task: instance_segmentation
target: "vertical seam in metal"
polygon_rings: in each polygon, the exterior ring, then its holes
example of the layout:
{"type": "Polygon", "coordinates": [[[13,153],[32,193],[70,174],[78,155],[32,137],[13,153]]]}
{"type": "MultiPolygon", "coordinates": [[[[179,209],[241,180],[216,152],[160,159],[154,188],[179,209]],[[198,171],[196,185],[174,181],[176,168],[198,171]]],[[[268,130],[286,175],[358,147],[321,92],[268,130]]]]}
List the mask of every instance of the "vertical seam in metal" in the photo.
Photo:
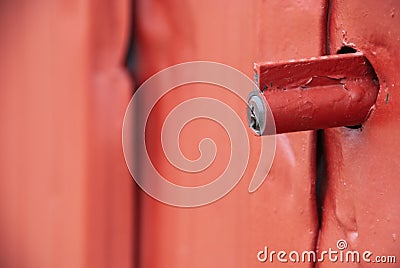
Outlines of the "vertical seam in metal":
{"type": "MultiPolygon", "coordinates": [[[[135,43],[137,39],[136,25],[137,21],[137,5],[138,5],[136,0],[130,0],[130,5],[131,13],[129,35],[127,42],[124,65],[129,74],[133,81],[133,93],[136,88],[135,84],[136,78],[136,74],[135,70],[137,69],[136,54],[137,52],[135,43]]],[[[132,249],[133,253],[131,257],[132,267],[141,267],[141,242],[142,224],[141,219],[142,209],[141,194],[139,189],[135,185],[133,191],[134,198],[133,200],[134,204],[133,223],[133,230],[132,249]]]]}
{"type": "Polygon", "coordinates": [[[324,48],[325,46],[325,55],[329,55],[330,53],[330,25],[331,19],[332,5],[331,0],[326,0],[326,12],[325,31],[325,43],[324,48]]]}
{"type": "MultiPolygon", "coordinates": [[[[326,178],[326,167],[325,163],[326,159],[324,143],[324,130],[317,130],[315,137],[315,174],[315,197],[316,211],[318,219],[318,232],[315,241],[315,245],[314,247],[316,251],[319,245],[320,237],[320,233],[322,225],[322,220],[324,197],[324,185],[322,185],[324,177],[326,178]]],[[[326,14],[324,26],[325,34],[324,54],[329,55],[331,50],[330,45],[330,29],[331,19],[332,5],[331,0],[326,0],[325,5],[326,10],[326,14]]],[[[315,263],[313,266],[315,267],[315,263]]]]}
{"type": "MultiPolygon", "coordinates": [[[[321,228],[322,226],[322,219],[324,199],[325,191],[324,193],[324,188],[323,181],[326,176],[326,167],[325,163],[326,159],[324,143],[324,130],[317,130],[315,137],[315,197],[316,211],[318,219],[318,232],[316,236],[314,249],[317,250],[319,245],[321,228]]],[[[325,37],[324,52],[325,55],[330,55],[331,50],[330,43],[330,29],[331,19],[332,5],[331,0],[326,0],[325,5],[326,10],[326,14],[324,26],[325,37]]],[[[312,266],[315,267],[316,263],[312,266]]]]}

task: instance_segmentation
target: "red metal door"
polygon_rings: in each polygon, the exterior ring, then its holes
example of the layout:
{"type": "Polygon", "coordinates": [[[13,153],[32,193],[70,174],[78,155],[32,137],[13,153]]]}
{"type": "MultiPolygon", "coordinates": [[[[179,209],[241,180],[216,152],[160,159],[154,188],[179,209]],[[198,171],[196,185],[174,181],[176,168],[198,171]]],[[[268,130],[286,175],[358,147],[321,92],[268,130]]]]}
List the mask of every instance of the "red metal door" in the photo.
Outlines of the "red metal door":
{"type": "Polygon", "coordinates": [[[121,150],[121,128],[125,108],[131,94],[130,78],[124,68],[125,52],[129,37],[130,4],[126,1],[0,1],[0,75],[1,79],[0,102],[0,267],[133,267],[133,184],[126,168],[121,150]]]}
{"type": "Polygon", "coordinates": [[[399,258],[400,246],[398,241],[400,218],[399,191],[398,174],[400,170],[399,133],[399,75],[400,64],[399,60],[400,18],[398,13],[400,6],[397,1],[331,1],[329,28],[330,51],[333,55],[345,45],[363,52],[374,68],[380,83],[380,91],[374,108],[368,120],[358,129],[338,128],[326,130],[324,135],[327,172],[322,218],[322,225],[319,248],[333,247],[338,239],[346,239],[349,250],[372,251],[371,263],[350,264],[342,263],[321,263],[319,267],[330,267],[335,265],[339,267],[398,267],[398,264],[388,264],[376,263],[375,257],[382,256],[384,261],[391,262],[387,257],[392,256],[399,258]]]}
{"type": "MultiPolygon", "coordinates": [[[[195,209],[183,209],[165,206],[144,195],[140,197],[143,204],[140,263],[145,267],[162,267],[167,264],[176,267],[226,267],[252,267],[266,265],[257,261],[257,252],[267,245],[270,249],[291,251],[338,249],[338,241],[344,240],[349,250],[370,251],[377,256],[396,256],[398,251],[397,233],[398,217],[396,174],[398,168],[396,95],[398,60],[397,44],[398,36],[398,3],[390,1],[378,6],[376,2],[308,1],[287,3],[279,1],[254,1],[247,3],[178,3],[171,1],[138,3],[138,45],[139,49],[138,74],[140,82],[165,67],[185,61],[208,60],[226,63],[252,77],[250,67],[254,62],[288,60],[342,52],[362,51],[371,63],[380,81],[380,90],[376,104],[367,121],[359,128],[355,126],[326,129],[317,140],[315,131],[278,135],[277,150],[274,163],[265,183],[257,192],[250,194],[245,190],[256,161],[253,156],[243,180],[230,194],[213,204],[195,209]],[[320,186],[316,189],[316,164],[319,160],[320,186]],[[325,157],[325,165],[317,158],[316,146],[319,158],[325,157]],[[318,209],[316,201],[317,194],[321,200],[318,209]]],[[[196,88],[196,95],[177,90],[174,95],[179,101],[166,100],[160,102],[159,113],[164,114],[180,101],[203,94],[220,97],[238,110],[240,103],[219,94],[217,90],[204,87],[196,88]]],[[[374,266],[374,262],[346,263],[326,259],[315,266],[374,266]]],[[[253,152],[257,152],[257,142],[253,136],[250,140],[253,152]]],[[[199,139],[186,136],[185,144],[195,143],[199,139]]],[[[296,263],[296,265],[313,267],[314,263],[296,263]]],[[[274,267],[288,265],[275,260],[274,267]]],[[[161,151],[154,150],[154,155],[162,155],[161,151]]],[[[154,125],[153,132],[161,126],[154,125]]],[[[157,120],[164,120],[162,115],[157,120]]]]}
{"type": "MultiPolygon", "coordinates": [[[[398,91],[400,86],[398,45],[400,39],[398,2],[318,0],[298,1],[257,0],[251,1],[199,1],[153,0],[135,1],[133,8],[128,1],[1,1],[0,6],[0,75],[1,79],[0,104],[1,127],[0,140],[0,267],[280,267],[284,266],[307,267],[377,267],[375,257],[399,257],[398,227],[400,223],[397,176],[400,167],[398,91]],[[260,154],[260,140],[248,129],[251,159],[240,183],[225,197],[211,204],[195,208],[177,208],[158,202],[141,191],[137,198],[123,158],[121,139],[123,114],[131,93],[131,82],[124,65],[130,36],[130,17],[134,17],[136,55],[134,75],[139,84],[158,71],[177,63],[199,60],[214,61],[230,65],[252,78],[254,62],[288,60],[357,50],[364,53],[379,77],[380,89],[375,106],[367,121],[358,127],[326,129],[319,135],[314,131],[278,135],[275,160],[266,180],[256,192],[249,193],[248,188],[260,154]],[[270,259],[264,264],[257,259],[258,253],[268,247],[269,251],[298,251],[335,249],[340,238],[347,243],[347,249],[372,252],[371,263],[346,263],[337,261],[286,263],[270,259]],[[317,163],[322,154],[325,159],[325,167],[319,161],[321,185],[317,188],[317,163]],[[320,198],[321,210],[318,214],[317,193],[320,198]]],[[[240,113],[244,122],[246,105],[236,97],[211,85],[191,85],[177,88],[162,98],[152,113],[146,134],[150,142],[148,148],[159,172],[178,183],[198,185],[211,181],[225,168],[228,161],[229,135],[224,129],[208,121],[196,121],[184,128],[179,138],[184,154],[193,158],[199,155],[198,144],[203,137],[212,138],[220,150],[212,169],[194,174],[179,173],[167,163],[160,144],[160,130],[167,113],[181,102],[194,97],[211,97],[221,101],[240,113]]]]}
{"type": "MultiPolygon", "coordinates": [[[[277,139],[277,150],[272,168],[265,183],[255,193],[249,194],[247,189],[256,164],[259,147],[257,137],[250,134],[251,153],[250,164],[240,183],[228,195],[214,203],[203,207],[187,209],[172,207],[161,203],[141,193],[140,250],[140,267],[253,267],[266,265],[257,261],[257,253],[266,246],[275,250],[313,250],[317,244],[318,230],[315,191],[315,180],[316,136],[315,131],[280,135],[277,139]]],[[[136,67],[139,83],[151,75],[171,65],[186,61],[201,60],[221,62],[235,67],[250,77],[254,74],[252,68],[254,62],[316,56],[325,53],[325,24],[327,9],[325,1],[290,2],[274,1],[233,1],[228,2],[202,1],[138,1],[137,30],[138,59],[136,67]]],[[[181,101],[203,95],[220,99],[236,110],[245,110],[243,103],[216,88],[201,86],[194,89],[176,91],[159,101],[158,120],[153,120],[148,133],[160,132],[162,120],[169,111],[181,101]]],[[[195,136],[188,135],[181,139],[183,146],[197,148],[198,136],[216,137],[217,146],[225,146],[223,136],[218,128],[204,124],[197,128],[208,130],[195,136]]],[[[159,165],[158,169],[173,178],[176,173],[165,164],[159,164],[164,161],[161,150],[153,148],[153,156],[159,165]]],[[[214,178],[219,171],[214,171],[202,176],[214,178]]],[[[313,267],[311,263],[299,263],[298,267],[313,267]]],[[[272,265],[278,267],[286,265],[274,260],[272,265]]],[[[181,179],[191,180],[189,174],[181,179]]],[[[154,135],[152,140],[157,140],[160,136],[154,135]]],[[[220,161],[220,168],[225,163],[220,161]]]]}

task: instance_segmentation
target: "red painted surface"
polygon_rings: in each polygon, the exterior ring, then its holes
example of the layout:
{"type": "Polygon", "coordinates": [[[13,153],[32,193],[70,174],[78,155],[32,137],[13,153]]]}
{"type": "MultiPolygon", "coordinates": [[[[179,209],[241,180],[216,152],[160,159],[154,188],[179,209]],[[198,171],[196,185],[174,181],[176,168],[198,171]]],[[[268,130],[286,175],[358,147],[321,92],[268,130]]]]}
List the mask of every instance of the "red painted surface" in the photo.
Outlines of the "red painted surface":
{"type": "MultiPolygon", "coordinates": [[[[326,130],[324,135],[327,164],[326,187],[326,193],[322,217],[322,229],[320,237],[319,248],[325,248],[334,246],[338,238],[347,239],[350,249],[362,251],[369,250],[376,255],[395,255],[398,263],[400,256],[400,245],[399,241],[400,229],[400,185],[398,181],[400,170],[400,130],[399,126],[400,114],[400,54],[399,50],[400,28],[400,3],[396,1],[385,1],[377,3],[376,1],[332,1],[330,28],[330,47],[331,53],[335,53],[344,45],[351,46],[364,53],[374,68],[380,81],[380,89],[375,107],[368,120],[363,124],[362,129],[355,129],[339,128],[326,130]]],[[[318,267],[398,267],[400,264],[390,264],[362,263],[358,265],[324,263],[318,267]]]]}
{"type": "Polygon", "coordinates": [[[360,124],[366,120],[376,100],[379,88],[375,75],[369,63],[361,53],[354,53],[350,54],[331,55],[291,61],[262,63],[255,64],[255,69],[258,79],[259,86],[272,112],[274,117],[277,134],[298,131],[313,130],[343,126],[352,126],[360,124]]]}
{"type": "Polygon", "coordinates": [[[0,79],[1,83],[0,106],[0,267],[67,267],[133,267],[133,183],[126,168],[121,150],[121,126],[125,108],[131,93],[130,80],[123,66],[129,34],[130,8],[128,1],[0,1],[0,79]]]}
{"type": "MultiPolygon", "coordinates": [[[[253,194],[248,194],[248,186],[257,161],[258,138],[250,133],[251,157],[248,169],[239,184],[225,197],[210,205],[193,209],[184,209],[167,206],[141,193],[142,211],[140,225],[141,230],[140,267],[264,267],[272,264],[257,262],[257,252],[266,246],[276,250],[309,250],[315,248],[318,234],[318,222],[315,195],[315,132],[304,132],[277,136],[277,150],[273,166],[264,184],[253,194]]],[[[325,35],[325,1],[300,2],[268,1],[138,1],[137,35],[138,55],[136,74],[141,82],[158,71],[171,65],[186,61],[205,60],[221,62],[236,68],[253,78],[252,64],[257,61],[272,61],[323,55],[325,35]]],[[[149,125],[149,134],[155,142],[164,117],[177,103],[189,98],[204,95],[219,98],[245,117],[245,104],[215,87],[197,85],[179,89],[166,96],[155,108],[154,120],[149,125]]],[[[218,148],[228,148],[221,128],[198,122],[196,126],[180,139],[183,150],[190,157],[196,157],[199,135],[215,138],[218,148]]],[[[160,172],[181,180],[191,180],[190,176],[177,176],[164,160],[160,148],[151,151],[160,172]]],[[[199,181],[216,178],[218,166],[199,181]]],[[[273,267],[283,267],[288,265],[273,262],[273,267]]],[[[306,263],[297,267],[313,267],[306,263]]],[[[221,157],[226,157],[223,149],[221,157]]]]}
{"type": "MultiPolygon", "coordinates": [[[[252,62],[276,61],[319,56],[328,51],[333,55],[344,45],[354,47],[365,55],[375,70],[380,82],[380,90],[371,114],[360,129],[336,128],[324,130],[326,171],[320,191],[323,197],[322,226],[319,230],[316,200],[316,134],[312,131],[278,135],[275,160],[266,181],[255,193],[249,194],[247,189],[258,159],[260,140],[254,135],[249,139],[252,155],[244,177],[232,192],[217,202],[195,209],[176,208],[159,203],[143,193],[139,194],[140,208],[137,212],[133,184],[124,162],[121,148],[121,127],[124,110],[131,94],[131,81],[123,67],[128,40],[131,8],[128,1],[4,1],[0,3],[0,79],[2,87],[0,94],[0,267],[287,267],[291,265],[276,262],[263,264],[257,261],[257,252],[268,246],[270,250],[306,250],[335,248],[338,239],[345,239],[353,250],[369,250],[375,255],[394,255],[399,259],[400,211],[398,174],[400,170],[399,134],[400,62],[399,42],[400,38],[400,4],[395,1],[330,1],[329,9],[326,1],[290,1],[266,0],[217,2],[211,1],[142,0],[137,2],[136,36],[138,50],[135,74],[140,83],[161,69],[183,61],[200,60],[218,61],[232,66],[252,77],[252,62]],[[133,235],[138,226],[139,238],[133,235]]],[[[161,124],[166,114],[178,103],[192,97],[205,96],[218,98],[245,115],[245,103],[215,87],[196,85],[187,90],[177,89],[160,101],[153,113],[148,138],[157,140],[161,124]]],[[[228,148],[227,137],[222,128],[202,121],[182,132],[181,145],[186,155],[196,157],[198,140],[205,136],[213,138],[219,147],[228,148]]],[[[183,183],[190,177],[174,177],[175,171],[163,162],[162,151],[155,146],[150,150],[160,171],[183,183]]],[[[211,171],[189,183],[200,184],[213,178],[223,169],[228,154],[222,153],[211,171]]],[[[333,263],[325,261],[316,267],[376,267],[378,264],[357,264],[333,263]]],[[[301,263],[295,267],[314,267],[313,263],[301,263]]]]}

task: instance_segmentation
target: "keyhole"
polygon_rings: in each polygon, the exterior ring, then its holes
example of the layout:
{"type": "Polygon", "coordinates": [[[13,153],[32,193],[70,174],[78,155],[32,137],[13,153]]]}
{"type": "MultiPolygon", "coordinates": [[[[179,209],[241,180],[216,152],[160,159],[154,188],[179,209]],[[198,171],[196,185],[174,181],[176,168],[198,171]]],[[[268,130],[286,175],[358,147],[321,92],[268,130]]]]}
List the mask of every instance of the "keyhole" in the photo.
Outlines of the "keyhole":
{"type": "Polygon", "coordinates": [[[260,133],[260,127],[259,122],[254,112],[254,106],[253,106],[251,107],[250,108],[250,126],[256,133],[260,133]]]}

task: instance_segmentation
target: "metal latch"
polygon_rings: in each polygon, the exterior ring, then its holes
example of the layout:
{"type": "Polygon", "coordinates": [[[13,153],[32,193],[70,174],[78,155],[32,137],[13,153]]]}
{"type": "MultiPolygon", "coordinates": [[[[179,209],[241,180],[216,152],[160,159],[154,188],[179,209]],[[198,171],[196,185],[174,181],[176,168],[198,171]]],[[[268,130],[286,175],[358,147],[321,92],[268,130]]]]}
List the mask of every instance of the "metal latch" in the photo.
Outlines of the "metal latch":
{"type": "Polygon", "coordinates": [[[324,56],[281,62],[254,63],[256,82],[259,86],[259,90],[252,92],[249,97],[247,114],[250,128],[258,135],[268,135],[266,126],[269,120],[275,120],[276,134],[291,132],[322,129],[343,126],[352,126],[361,124],[367,119],[375,103],[379,89],[379,83],[376,75],[371,65],[361,52],[324,56]],[[266,105],[270,107],[274,118],[267,118],[266,105]]]}

